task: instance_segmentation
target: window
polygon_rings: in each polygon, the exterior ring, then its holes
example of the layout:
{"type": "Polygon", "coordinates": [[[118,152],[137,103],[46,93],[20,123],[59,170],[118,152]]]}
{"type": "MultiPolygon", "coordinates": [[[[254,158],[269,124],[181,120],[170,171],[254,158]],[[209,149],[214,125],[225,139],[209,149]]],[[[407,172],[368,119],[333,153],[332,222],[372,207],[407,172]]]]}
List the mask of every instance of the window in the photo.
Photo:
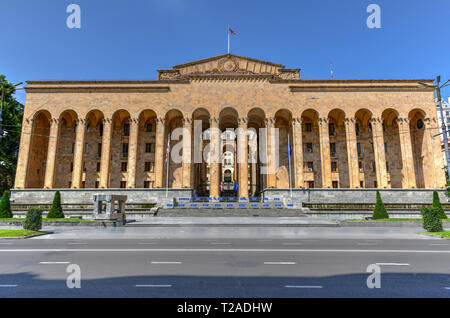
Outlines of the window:
{"type": "Polygon", "coordinates": [[[374,188],[378,188],[377,181],[374,181],[374,188]]]}
{"type": "Polygon", "coordinates": [[[417,129],[421,130],[424,126],[424,123],[422,119],[419,119],[417,122],[417,129]]]}
{"type": "Polygon", "coordinates": [[[128,157],[128,145],[130,144],[126,143],[123,143],[122,145],[122,149],[123,157],[128,157]]]}
{"type": "Polygon", "coordinates": [[[335,136],[335,128],[334,123],[329,123],[329,135],[331,136],[335,136]]]}
{"type": "Polygon", "coordinates": [[[145,172],[150,172],[150,162],[145,162],[145,172]]]}
{"type": "Polygon", "coordinates": [[[370,152],[373,153],[374,151],[374,146],[372,142],[370,142],[370,152]]]}
{"type": "Polygon", "coordinates": [[[75,143],[73,143],[72,146],[72,154],[74,154],[75,150],[75,143]]]}
{"type": "Polygon", "coordinates": [[[145,152],[148,153],[155,152],[153,151],[154,149],[153,144],[151,143],[146,143],[146,148],[145,152]]]}
{"type": "Polygon", "coordinates": [[[382,127],[383,132],[387,130],[386,129],[384,124],[383,122],[382,127]]]}
{"type": "Polygon", "coordinates": [[[126,188],[126,181],[121,181],[120,184],[120,188],[126,188]]]}
{"type": "Polygon", "coordinates": [[[364,181],[360,181],[360,188],[364,188],[364,181]]]}
{"type": "Polygon", "coordinates": [[[372,131],[372,125],[373,124],[369,123],[368,128],[369,133],[373,132],[372,131]]]}
{"type": "Polygon", "coordinates": [[[363,164],[362,161],[359,161],[358,164],[359,170],[360,172],[364,172],[363,168],[363,164]]]}
{"type": "Polygon", "coordinates": [[[101,164],[100,162],[97,162],[96,168],[96,172],[100,172],[101,164]]]}
{"type": "Polygon", "coordinates": [[[306,123],[306,131],[308,132],[312,132],[312,123],[306,123]]]}
{"type": "Polygon", "coordinates": [[[332,181],[332,187],[336,189],[338,188],[338,181],[332,181]]]}
{"type": "Polygon", "coordinates": [[[130,129],[130,125],[128,124],[124,124],[123,128],[123,132],[124,136],[129,136],[130,129]]]}
{"type": "Polygon", "coordinates": [[[77,130],[77,124],[74,124],[74,128],[73,132],[75,132],[76,134],[77,130]]]}
{"type": "Polygon", "coordinates": [[[98,143],[97,153],[97,157],[101,158],[99,157],[101,157],[102,147],[102,143],[98,143]]]}
{"type": "Polygon", "coordinates": [[[356,136],[359,136],[360,134],[359,124],[357,123],[355,124],[356,136]]]}
{"type": "Polygon", "coordinates": [[[357,151],[359,156],[362,152],[361,149],[361,144],[359,143],[357,143],[357,151]]]}
{"type": "Polygon", "coordinates": [[[73,162],[71,162],[70,165],[70,172],[73,172],[73,162]]]}
{"type": "Polygon", "coordinates": [[[313,172],[313,162],[306,162],[304,166],[305,170],[309,172],[313,172]]]}
{"type": "Polygon", "coordinates": [[[389,164],[390,163],[386,162],[386,171],[389,171],[389,164]]]}
{"type": "Polygon", "coordinates": [[[308,181],[307,184],[308,184],[308,188],[314,188],[314,181],[308,181]]]}
{"type": "Polygon", "coordinates": [[[388,153],[387,143],[384,143],[384,147],[385,153],[388,153]]]}
{"type": "Polygon", "coordinates": [[[99,127],[99,135],[102,136],[103,136],[103,124],[100,124],[99,127]]]}
{"type": "Polygon", "coordinates": [[[95,188],[99,188],[99,181],[95,181],[95,188]]]}
{"type": "Polygon", "coordinates": [[[86,129],[87,132],[90,132],[90,124],[87,124],[86,129]]]}
{"type": "Polygon", "coordinates": [[[331,164],[331,171],[333,172],[337,172],[337,163],[336,161],[332,161],[331,164]]]}
{"type": "Polygon", "coordinates": [[[85,173],[87,168],[87,164],[85,161],[83,164],[83,170],[85,173]]]}
{"type": "Polygon", "coordinates": [[[81,187],[84,188],[85,188],[85,181],[82,181],[82,183],[81,187]]]}
{"type": "Polygon", "coordinates": [[[127,170],[127,162],[122,162],[121,165],[121,170],[122,172],[126,172],[127,170]]]}
{"type": "Polygon", "coordinates": [[[71,188],[72,187],[72,183],[73,182],[69,181],[69,186],[67,187],[71,188]]]}
{"type": "Polygon", "coordinates": [[[374,160],[372,163],[372,166],[373,172],[376,172],[376,164],[374,160]]]}
{"type": "Polygon", "coordinates": [[[313,144],[311,143],[307,143],[306,146],[306,152],[311,153],[313,153],[313,144]]]}
{"type": "Polygon", "coordinates": [[[336,144],[334,143],[330,143],[330,149],[331,157],[335,157],[336,155],[336,144]]]}
{"type": "Polygon", "coordinates": [[[152,124],[148,123],[146,125],[146,132],[152,132],[153,130],[152,124]]]}
{"type": "Polygon", "coordinates": [[[150,181],[144,181],[144,188],[150,188],[150,181]]]}
{"type": "Polygon", "coordinates": [[[89,144],[87,143],[85,143],[85,154],[87,154],[89,150],[89,144]]]}

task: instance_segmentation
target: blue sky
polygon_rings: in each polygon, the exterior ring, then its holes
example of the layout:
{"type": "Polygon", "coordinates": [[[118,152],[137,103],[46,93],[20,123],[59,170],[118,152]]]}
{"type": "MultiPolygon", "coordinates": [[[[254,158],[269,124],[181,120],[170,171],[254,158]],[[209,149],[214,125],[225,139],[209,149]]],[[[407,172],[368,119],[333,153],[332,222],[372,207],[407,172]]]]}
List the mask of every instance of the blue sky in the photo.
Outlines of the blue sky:
{"type": "MultiPolygon", "coordinates": [[[[258,0],[129,0],[125,1],[101,0],[2,0],[0,16],[3,31],[0,58],[0,73],[6,74],[9,81],[16,82],[30,80],[146,80],[157,79],[157,70],[190,61],[227,53],[227,25],[230,24],[237,35],[232,37],[231,51],[236,54],[279,63],[289,68],[301,68],[302,79],[328,79],[330,75],[329,59],[333,59],[335,79],[432,78],[440,74],[445,79],[450,78],[450,0],[423,1],[419,0],[258,0]],[[369,29],[366,25],[367,5],[375,3],[381,6],[382,29],[369,29]],[[82,29],[68,29],[66,8],[70,3],[81,5],[82,29]]],[[[23,103],[24,91],[16,95],[23,103]]],[[[448,99],[450,89],[444,89],[443,94],[448,99]]]]}

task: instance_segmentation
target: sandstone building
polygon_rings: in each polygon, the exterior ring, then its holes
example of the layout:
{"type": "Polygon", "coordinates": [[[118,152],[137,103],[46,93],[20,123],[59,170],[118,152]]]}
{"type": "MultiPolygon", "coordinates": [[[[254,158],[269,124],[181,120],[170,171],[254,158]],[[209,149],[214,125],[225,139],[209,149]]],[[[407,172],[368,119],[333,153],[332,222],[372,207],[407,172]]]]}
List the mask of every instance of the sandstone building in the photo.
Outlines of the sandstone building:
{"type": "MultiPolygon", "coordinates": [[[[287,69],[283,65],[230,54],[226,54],[175,66],[171,70],[158,70],[158,81],[30,81],[28,84],[15,188],[20,189],[91,188],[165,188],[168,168],[168,188],[190,188],[198,195],[220,197],[224,183],[238,182],[239,197],[255,196],[265,188],[354,188],[445,188],[445,178],[439,137],[432,137],[439,134],[433,89],[420,86],[418,81],[432,84],[432,80],[301,80],[299,69],[287,69]],[[191,131],[195,120],[200,120],[203,132],[212,127],[224,131],[228,128],[279,128],[279,167],[275,173],[266,175],[260,173],[261,163],[236,163],[231,152],[226,154],[225,162],[219,163],[169,162],[168,167],[165,157],[168,136],[176,127],[183,127],[191,131]],[[288,160],[288,136],[293,149],[290,166],[288,160]],[[289,165],[293,180],[289,180],[289,165]]],[[[193,140],[171,141],[171,147],[182,141],[182,156],[187,159],[193,156],[193,140]]],[[[232,148],[241,147],[246,152],[249,141],[245,136],[237,136],[232,148]]],[[[268,152],[269,161],[277,154],[268,152]]],[[[210,143],[220,142],[217,138],[211,138],[210,143]]]]}

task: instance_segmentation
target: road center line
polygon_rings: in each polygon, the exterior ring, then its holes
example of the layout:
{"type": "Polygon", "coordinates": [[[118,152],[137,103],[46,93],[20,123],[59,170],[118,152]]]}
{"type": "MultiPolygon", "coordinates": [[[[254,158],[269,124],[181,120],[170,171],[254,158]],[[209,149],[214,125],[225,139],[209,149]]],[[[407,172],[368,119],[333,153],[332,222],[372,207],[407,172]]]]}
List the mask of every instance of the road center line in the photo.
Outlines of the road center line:
{"type": "Polygon", "coordinates": [[[265,265],[294,265],[297,263],[295,262],[264,262],[265,265]]]}
{"type": "Polygon", "coordinates": [[[442,244],[428,244],[431,246],[447,246],[449,245],[444,243],[442,244]]]}
{"type": "Polygon", "coordinates": [[[450,250],[392,250],[370,249],[241,249],[235,249],[191,248],[153,249],[119,249],[115,248],[105,249],[70,249],[66,248],[42,249],[32,249],[29,248],[25,249],[0,249],[0,253],[11,253],[15,252],[22,253],[39,252],[37,253],[50,252],[86,252],[84,253],[93,252],[123,252],[127,253],[132,252],[222,252],[241,252],[245,253],[254,252],[258,253],[261,252],[304,253],[310,252],[311,253],[410,253],[433,254],[450,254],[450,250]]]}
{"type": "Polygon", "coordinates": [[[304,243],[300,243],[296,242],[298,243],[283,243],[283,245],[301,245],[304,243]]]}
{"type": "Polygon", "coordinates": [[[0,288],[11,288],[19,286],[16,284],[3,284],[5,285],[0,285],[0,288]]]}
{"type": "Polygon", "coordinates": [[[39,264],[46,264],[44,265],[51,264],[70,264],[70,262],[64,261],[58,261],[60,262],[56,261],[51,261],[47,262],[39,262],[39,264]]]}
{"type": "Polygon", "coordinates": [[[135,287],[140,288],[169,288],[173,286],[171,285],[135,285],[135,287]]]}
{"type": "Polygon", "coordinates": [[[450,290],[450,287],[444,287],[444,289],[449,290],[450,290]]]}
{"type": "Polygon", "coordinates": [[[376,263],[376,265],[383,266],[410,266],[410,264],[408,263],[376,263]]]}
{"type": "Polygon", "coordinates": [[[291,288],[308,289],[320,289],[324,287],[322,286],[309,286],[293,285],[286,285],[285,288],[291,288]]]}
{"type": "Polygon", "coordinates": [[[357,243],[357,245],[367,246],[371,246],[378,245],[378,243],[357,243]]]}
{"type": "Polygon", "coordinates": [[[155,245],[158,243],[150,242],[140,242],[136,244],[140,245],[155,245]]]}
{"type": "Polygon", "coordinates": [[[233,243],[225,242],[212,242],[209,244],[214,245],[230,245],[233,243]]]}
{"type": "Polygon", "coordinates": [[[155,262],[153,261],[152,260],[151,264],[182,264],[182,262],[176,261],[158,261],[160,262],[156,261],[155,262]]]}

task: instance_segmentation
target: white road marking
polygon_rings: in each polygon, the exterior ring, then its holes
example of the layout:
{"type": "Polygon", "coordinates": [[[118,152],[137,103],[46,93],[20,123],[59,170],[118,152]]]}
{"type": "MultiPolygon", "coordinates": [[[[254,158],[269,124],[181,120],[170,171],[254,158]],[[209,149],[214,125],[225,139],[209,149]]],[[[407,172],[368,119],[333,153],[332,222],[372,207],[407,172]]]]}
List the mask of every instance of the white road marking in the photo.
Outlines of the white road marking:
{"type": "Polygon", "coordinates": [[[114,248],[108,249],[69,249],[65,248],[45,249],[31,249],[0,249],[0,252],[10,253],[14,252],[23,253],[38,252],[36,253],[51,252],[125,252],[198,252],[241,252],[245,253],[252,252],[277,252],[300,253],[308,252],[313,253],[322,253],[326,252],[335,253],[409,253],[432,254],[450,254],[450,250],[391,250],[369,249],[219,249],[197,248],[199,249],[191,248],[156,249],[118,249],[114,248]]]}
{"type": "Polygon", "coordinates": [[[51,261],[47,262],[39,262],[39,264],[70,264],[70,262],[64,261],[51,261]]]}
{"type": "Polygon", "coordinates": [[[12,287],[10,288],[15,287],[19,286],[16,284],[11,284],[7,285],[6,284],[4,285],[0,285],[0,288],[9,288],[12,287]]]}
{"type": "Polygon", "coordinates": [[[285,288],[293,288],[310,289],[320,289],[324,287],[322,286],[309,286],[293,285],[286,285],[285,288]]]}
{"type": "Polygon", "coordinates": [[[230,245],[233,243],[225,242],[212,242],[209,244],[214,245],[230,245]]]}
{"type": "Polygon", "coordinates": [[[369,246],[378,245],[378,243],[357,243],[357,245],[369,246]]]}
{"type": "Polygon", "coordinates": [[[450,290],[450,287],[444,287],[444,289],[449,290],[450,290]]]}
{"type": "Polygon", "coordinates": [[[155,245],[158,243],[152,242],[139,242],[136,244],[143,245],[155,245]]]}
{"type": "Polygon", "coordinates": [[[135,285],[135,287],[140,288],[169,288],[173,286],[171,285],[135,285]]]}
{"type": "Polygon", "coordinates": [[[12,243],[0,243],[0,245],[12,245],[12,243]]]}
{"type": "Polygon", "coordinates": [[[295,262],[264,262],[265,265],[294,265],[297,263],[295,262]]]}
{"type": "Polygon", "coordinates": [[[86,245],[89,243],[77,242],[69,242],[66,244],[71,245],[86,245]]]}
{"type": "Polygon", "coordinates": [[[376,265],[383,266],[410,266],[410,264],[406,263],[376,263],[376,265]]]}
{"type": "Polygon", "coordinates": [[[301,245],[304,243],[295,242],[291,242],[293,243],[283,243],[283,245],[301,245]]]}
{"type": "Polygon", "coordinates": [[[182,264],[182,262],[176,261],[152,261],[151,264],[182,264]]]}
{"type": "Polygon", "coordinates": [[[444,244],[428,244],[431,246],[446,246],[450,244],[448,244],[442,243],[444,244]]]}

